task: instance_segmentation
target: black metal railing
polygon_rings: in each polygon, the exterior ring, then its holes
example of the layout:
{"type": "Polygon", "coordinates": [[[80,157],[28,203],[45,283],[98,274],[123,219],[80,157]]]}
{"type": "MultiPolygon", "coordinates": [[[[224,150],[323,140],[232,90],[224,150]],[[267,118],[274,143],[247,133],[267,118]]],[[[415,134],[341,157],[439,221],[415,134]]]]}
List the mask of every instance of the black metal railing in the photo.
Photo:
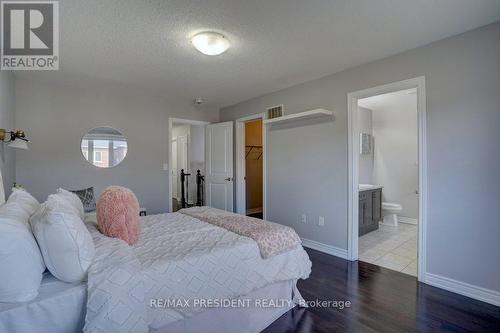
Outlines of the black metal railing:
{"type": "MultiPolygon", "coordinates": [[[[184,208],[189,207],[194,205],[189,204],[189,177],[192,175],[189,173],[185,173],[182,168],[180,173],[181,187],[181,207],[184,208]]],[[[204,206],[204,195],[205,179],[203,175],[201,175],[200,170],[197,170],[196,179],[196,187],[197,185],[196,194],[196,206],[204,206]]]]}

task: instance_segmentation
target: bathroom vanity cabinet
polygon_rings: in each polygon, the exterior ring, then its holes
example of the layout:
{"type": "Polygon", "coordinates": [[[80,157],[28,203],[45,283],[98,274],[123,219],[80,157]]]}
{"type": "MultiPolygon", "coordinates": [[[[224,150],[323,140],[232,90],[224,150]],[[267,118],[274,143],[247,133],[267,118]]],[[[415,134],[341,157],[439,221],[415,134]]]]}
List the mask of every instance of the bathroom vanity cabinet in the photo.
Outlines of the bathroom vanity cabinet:
{"type": "Polygon", "coordinates": [[[379,222],[382,218],[382,188],[377,188],[373,189],[361,190],[359,192],[359,236],[363,235],[379,228],[379,222]]]}

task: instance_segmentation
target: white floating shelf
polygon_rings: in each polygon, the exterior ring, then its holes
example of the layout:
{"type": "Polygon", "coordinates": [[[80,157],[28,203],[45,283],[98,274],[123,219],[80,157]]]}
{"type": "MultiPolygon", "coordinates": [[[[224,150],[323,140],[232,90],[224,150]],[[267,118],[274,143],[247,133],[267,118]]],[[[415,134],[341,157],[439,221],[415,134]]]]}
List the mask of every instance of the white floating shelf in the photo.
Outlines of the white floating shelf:
{"type": "Polygon", "coordinates": [[[324,109],[314,109],[312,110],[305,111],[271,119],[267,119],[262,122],[266,125],[277,124],[283,124],[303,120],[308,120],[320,118],[325,117],[332,117],[334,112],[324,109]]]}

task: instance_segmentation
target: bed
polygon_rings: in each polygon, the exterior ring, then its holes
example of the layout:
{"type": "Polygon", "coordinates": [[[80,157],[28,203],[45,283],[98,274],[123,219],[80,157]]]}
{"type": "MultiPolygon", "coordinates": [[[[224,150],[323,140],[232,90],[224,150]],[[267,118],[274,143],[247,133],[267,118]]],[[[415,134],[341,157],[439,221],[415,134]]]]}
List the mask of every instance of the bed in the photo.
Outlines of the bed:
{"type": "Polygon", "coordinates": [[[185,214],[170,213],[141,217],[141,234],[138,243],[131,247],[119,240],[107,238],[98,232],[95,226],[95,216],[87,215],[86,222],[96,245],[96,257],[89,270],[88,282],[73,285],[59,281],[46,272],[39,296],[31,302],[18,304],[0,304],[0,331],[39,332],[81,332],[84,326],[86,331],[144,331],[145,324],[151,332],[235,332],[235,324],[240,332],[259,332],[287,311],[300,303],[302,299],[296,287],[296,280],[309,277],[311,265],[307,254],[300,245],[283,253],[263,259],[257,243],[253,240],[185,214]],[[212,306],[215,301],[234,302],[227,306],[212,306]],[[202,304],[204,299],[213,303],[202,304]],[[190,304],[182,307],[182,302],[190,304]]]}
{"type": "Polygon", "coordinates": [[[41,286],[39,290],[39,295],[34,299],[28,302],[22,303],[0,303],[0,332],[81,332],[84,326],[87,295],[87,288],[86,283],[72,284],[66,283],[59,280],[54,277],[47,271],[43,277],[41,286]]]}

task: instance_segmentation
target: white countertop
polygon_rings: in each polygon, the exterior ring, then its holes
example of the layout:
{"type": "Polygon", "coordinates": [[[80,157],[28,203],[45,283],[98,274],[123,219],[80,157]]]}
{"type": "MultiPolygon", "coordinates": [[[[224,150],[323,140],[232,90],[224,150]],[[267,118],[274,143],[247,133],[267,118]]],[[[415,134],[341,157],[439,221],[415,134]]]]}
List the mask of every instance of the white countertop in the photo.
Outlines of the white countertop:
{"type": "Polygon", "coordinates": [[[363,184],[359,184],[358,188],[360,192],[361,191],[365,191],[370,190],[381,189],[384,187],[381,185],[363,184]]]}

